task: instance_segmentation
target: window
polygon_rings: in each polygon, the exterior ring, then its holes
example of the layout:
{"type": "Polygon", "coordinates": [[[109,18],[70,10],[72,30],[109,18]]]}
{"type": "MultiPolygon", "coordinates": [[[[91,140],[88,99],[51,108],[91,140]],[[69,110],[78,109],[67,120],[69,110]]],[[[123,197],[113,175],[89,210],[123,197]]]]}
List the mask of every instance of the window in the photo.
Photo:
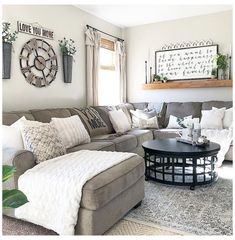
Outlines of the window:
{"type": "Polygon", "coordinates": [[[117,75],[116,68],[115,63],[116,65],[116,55],[115,51],[114,42],[107,39],[102,38],[101,40],[100,57],[100,69],[99,74],[98,95],[98,99],[99,105],[114,105],[119,103],[120,101],[120,83],[117,75]]]}

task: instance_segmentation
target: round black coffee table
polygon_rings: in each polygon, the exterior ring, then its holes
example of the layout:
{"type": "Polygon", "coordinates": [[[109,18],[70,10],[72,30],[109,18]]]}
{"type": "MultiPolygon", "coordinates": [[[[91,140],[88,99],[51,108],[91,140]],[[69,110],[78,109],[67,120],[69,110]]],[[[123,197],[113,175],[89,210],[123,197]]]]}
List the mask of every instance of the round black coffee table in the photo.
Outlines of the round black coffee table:
{"type": "Polygon", "coordinates": [[[145,153],[145,180],[152,180],[166,184],[190,186],[190,189],[193,190],[197,185],[201,185],[210,183],[217,180],[218,175],[215,169],[215,163],[217,159],[217,154],[220,149],[220,145],[212,142],[208,145],[204,147],[193,146],[185,143],[179,142],[175,139],[161,139],[157,140],[153,140],[145,142],[141,145],[144,149],[145,153]]]}

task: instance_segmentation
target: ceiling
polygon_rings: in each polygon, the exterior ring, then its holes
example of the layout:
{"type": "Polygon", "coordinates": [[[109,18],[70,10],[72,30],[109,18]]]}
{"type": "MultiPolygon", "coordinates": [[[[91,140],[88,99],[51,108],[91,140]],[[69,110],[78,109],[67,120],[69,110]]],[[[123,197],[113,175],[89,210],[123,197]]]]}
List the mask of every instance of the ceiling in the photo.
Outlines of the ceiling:
{"type": "Polygon", "coordinates": [[[122,28],[129,27],[146,24],[171,20],[189,17],[193,16],[204,15],[223,11],[232,10],[232,5],[112,5],[104,4],[94,5],[96,4],[88,5],[84,5],[80,4],[75,6],[83,10],[104,20],[118,26],[122,28]]]}

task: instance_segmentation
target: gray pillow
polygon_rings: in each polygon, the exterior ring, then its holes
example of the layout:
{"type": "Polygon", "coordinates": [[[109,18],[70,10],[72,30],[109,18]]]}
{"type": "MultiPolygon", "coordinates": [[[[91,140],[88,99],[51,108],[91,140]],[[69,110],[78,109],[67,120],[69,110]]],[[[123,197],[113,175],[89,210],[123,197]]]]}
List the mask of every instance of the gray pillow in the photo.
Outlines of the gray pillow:
{"type": "Polygon", "coordinates": [[[66,152],[65,148],[62,143],[61,139],[58,137],[57,130],[54,128],[48,123],[41,123],[35,124],[36,122],[33,124],[22,124],[21,127],[21,131],[24,143],[26,149],[32,152],[33,152],[36,162],[37,163],[38,163],[60,156],[66,154],[66,152]]]}

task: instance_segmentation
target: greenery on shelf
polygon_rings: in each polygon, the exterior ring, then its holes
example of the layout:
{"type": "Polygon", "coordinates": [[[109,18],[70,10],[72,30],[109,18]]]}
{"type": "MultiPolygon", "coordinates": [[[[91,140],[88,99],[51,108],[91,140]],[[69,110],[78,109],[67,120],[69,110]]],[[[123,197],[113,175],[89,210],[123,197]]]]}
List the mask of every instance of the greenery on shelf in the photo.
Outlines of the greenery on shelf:
{"type": "Polygon", "coordinates": [[[3,22],[2,25],[2,42],[8,43],[12,44],[15,40],[16,42],[18,32],[17,31],[11,32],[11,23],[7,22],[3,22]]]}
{"type": "Polygon", "coordinates": [[[229,59],[228,55],[224,55],[219,53],[217,56],[216,61],[217,59],[217,65],[218,69],[223,69],[221,70],[226,71],[229,65],[228,61],[229,59]]]}
{"type": "Polygon", "coordinates": [[[214,77],[217,75],[217,68],[213,68],[211,72],[211,76],[215,76],[214,77]]]}
{"type": "Polygon", "coordinates": [[[63,55],[73,56],[76,52],[77,51],[75,46],[74,43],[75,43],[73,39],[71,39],[67,40],[64,36],[63,40],[59,40],[59,43],[60,49],[63,55]]]}
{"type": "Polygon", "coordinates": [[[153,77],[154,81],[160,81],[165,83],[166,81],[167,83],[168,78],[163,76],[164,75],[160,75],[154,74],[154,79],[153,77]]]}
{"type": "MultiPolygon", "coordinates": [[[[2,206],[4,209],[9,208],[17,208],[23,205],[28,202],[28,200],[26,196],[22,191],[15,189],[10,189],[8,190],[3,190],[2,193],[2,206]]],[[[4,182],[13,177],[14,173],[16,172],[16,168],[14,166],[4,165],[3,164],[2,173],[2,182],[4,182]]]]}

